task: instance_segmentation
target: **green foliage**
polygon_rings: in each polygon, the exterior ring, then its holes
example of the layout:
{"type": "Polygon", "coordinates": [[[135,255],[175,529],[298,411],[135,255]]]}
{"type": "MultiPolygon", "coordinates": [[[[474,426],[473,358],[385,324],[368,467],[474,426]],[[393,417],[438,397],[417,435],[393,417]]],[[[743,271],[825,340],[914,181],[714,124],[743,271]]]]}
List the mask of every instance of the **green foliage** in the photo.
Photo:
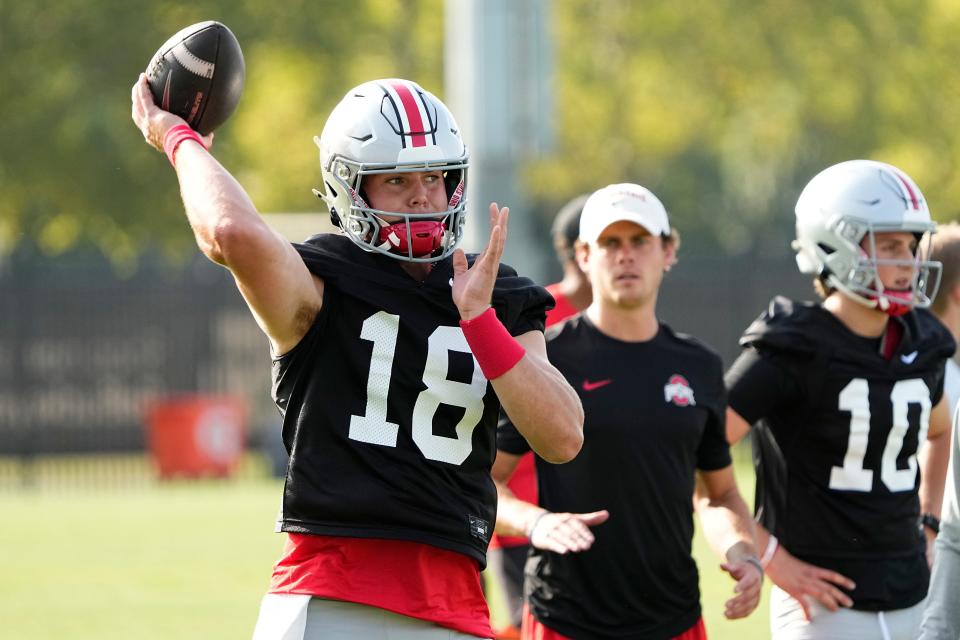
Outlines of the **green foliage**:
{"type": "Polygon", "coordinates": [[[43,4],[4,2],[0,24],[0,140],[0,249],[29,238],[50,254],[60,253],[78,243],[93,243],[119,263],[132,261],[141,247],[152,244],[177,254],[193,244],[182,214],[175,176],[161,156],[145,144],[130,118],[130,89],[156,49],[181,27],[207,19],[221,20],[235,32],[244,50],[248,72],[246,91],[237,114],[217,132],[216,156],[241,179],[262,211],[320,210],[309,189],[320,181],[313,135],[319,135],[327,113],[350,87],[372,77],[410,76],[439,91],[442,72],[442,2],[438,0],[378,0],[290,2],[281,3],[205,1],[191,3],[60,0],[43,4]]]}
{"type": "Polygon", "coordinates": [[[773,237],[786,249],[784,238],[792,233],[792,207],[801,186],[821,168],[842,160],[866,156],[900,165],[920,183],[935,215],[942,220],[957,217],[958,184],[951,168],[960,157],[957,134],[960,112],[954,108],[960,77],[955,63],[960,47],[955,37],[960,9],[954,2],[850,0],[844,3],[726,0],[691,5],[687,3],[572,0],[555,4],[558,140],[556,154],[532,164],[529,182],[536,197],[559,199],[611,182],[636,181],[652,188],[665,202],[689,240],[692,233],[702,242],[717,241],[726,252],[747,251],[773,237]]]}
{"type": "MultiPolygon", "coordinates": [[[[537,207],[548,212],[570,196],[614,181],[638,181],[652,188],[665,201],[688,242],[735,254],[771,245],[784,252],[792,225],[792,206],[800,187],[819,169],[846,158],[869,157],[896,163],[918,180],[939,220],[956,218],[960,189],[953,167],[960,159],[960,71],[954,61],[960,58],[960,5],[944,0],[849,0],[843,3],[733,0],[698,3],[567,0],[552,3],[556,144],[551,154],[532,160],[524,179],[537,207]]],[[[368,78],[393,76],[412,77],[442,95],[444,4],[441,0],[323,0],[264,3],[253,0],[178,2],[123,2],[115,0],[20,3],[0,0],[0,141],[0,249],[28,238],[53,254],[82,242],[94,243],[119,262],[130,262],[145,244],[180,252],[191,246],[172,171],[141,139],[129,118],[129,89],[155,49],[178,28],[205,19],[221,19],[238,35],[248,63],[247,89],[236,115],[217,132],[216,156],[238,176],[262,211],[320,211],[309,189],[320,181],[312,135],[319,134],[327,114],[347,89],[368,78]]]]}

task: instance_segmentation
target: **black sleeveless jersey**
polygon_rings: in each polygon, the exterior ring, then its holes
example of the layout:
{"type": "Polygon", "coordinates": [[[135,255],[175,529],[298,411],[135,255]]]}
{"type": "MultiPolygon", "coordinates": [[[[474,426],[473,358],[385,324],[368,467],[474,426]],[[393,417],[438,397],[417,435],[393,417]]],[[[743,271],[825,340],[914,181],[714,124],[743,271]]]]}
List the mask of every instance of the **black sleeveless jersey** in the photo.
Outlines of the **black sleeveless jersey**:
{"type": "MultiPolygon", "coordinates": [[[[532,548],[526,567],[525,594],[533,615],[546,626],[572,638],[672,638],[695,624],[701,615],[698,568],[690,553],[694,529],[692,500],[696,470],[718,470],[732,464],[724,432],[726,407],[722,363],[718,356],[693,338],[674,333],[663,323],[654,339],[644,342],[623,342],[602,333],[582,314],[546,330],[548,358],[577,391],[585,411],[583,448],[574,460],[558,466],[536,458],[540,506],[559,512],[589,512],[605,508],[610,511],[610,520],[592,529],[596,539],[591,549],[580,553],[559,554],[532,548]]],[[[508,453],[523,454],[530,446],[505,418],[498,433],[497,446],[508,453]]]]}
{"type": "Polygon", "coordinates": [[[900,322],[904,331],[899,345],[888,361],[880,353],[880,342],[853,334],[838,318],[817,304],[798,303],[777,296],[740,339],[745,350],[727,373],[730,406],[749,423],[758,423],[753,431],[754,459],[757,470],[756,509],[760,521],[794,555],[813,564],[838,571],[855,581],[857,588],[850,594],[857,610],[892,610],[914,605],[925,597],[929,578],[924,539],[918,526],[920,477],[916,451],[926,439],[931,409],[942,397],[945,360],[955,351],[954,341],[944,326],[926,310],[915,310],[890,322],[900,322]]]}
{"type": "MultiPolygon", "coordinates": [[[[451,298],[452,260],[439,261],[423,283],[410,278],[395,260],[362,250],[342,235],[321,235],[295,246],[311,272],[324,280],[323,305],[311,328],[294,349],[273,361],[273,397],[283,417],[283,440],[290,456],[279,525],[282,531],[324,535],[411,540],[467,554],[484,566],[486,549],[495,518],[496,492],[489,473],[495,453],[495,439],[499,402],[471,353],[459,325],[459,314],[451,298]]],[[[545,313],[553,301],[546,291],[502,264],[492,299],[497,315],[513,336],[544,328],[545,313]]]]}

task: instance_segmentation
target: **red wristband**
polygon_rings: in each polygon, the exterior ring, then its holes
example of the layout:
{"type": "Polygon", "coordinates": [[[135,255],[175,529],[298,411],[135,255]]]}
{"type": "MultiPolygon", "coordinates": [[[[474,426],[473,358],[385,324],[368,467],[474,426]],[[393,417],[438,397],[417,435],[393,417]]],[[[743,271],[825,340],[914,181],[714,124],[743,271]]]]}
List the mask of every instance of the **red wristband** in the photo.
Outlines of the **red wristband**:
{"type": "Polygon", "coordinates": [[[496,379],[512,369],[525,355],[525,349],[506,329],[497,317],[492,307],[482,314],[470,320],[463,320],[459,323],[468,344],[483,373],[488,380],[496,379]]]}
{"type": "Polygon", "coordinates": [[[179,145],[186,140],[194,140],[206,149],[206,147],[198,133],[188,126],[184,124],[175,126],[168,130],[164,137],[163,145],[163,149],[171,164],[175,167],[175,153],[179,145]]]}

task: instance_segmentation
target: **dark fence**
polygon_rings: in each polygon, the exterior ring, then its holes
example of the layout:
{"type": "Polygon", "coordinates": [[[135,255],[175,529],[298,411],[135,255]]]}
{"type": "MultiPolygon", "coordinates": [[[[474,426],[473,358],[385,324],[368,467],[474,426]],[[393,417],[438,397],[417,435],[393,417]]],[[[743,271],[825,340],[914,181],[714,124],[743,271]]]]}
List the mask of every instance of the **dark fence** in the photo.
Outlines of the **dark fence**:
{"type": "Polygon", "coordinates": [[[76,256],[55,260],[17,254],[0,274],[0,456],[14,456],[24,462],[53,454],[144,452],[146,440],[145,417],[149,405],[182,394],[230,394],[241,398],[249,410],[248,443],[257,446],[263,441],[267,421],[279,422],[269,400],[269,347],[247,310],[227,271],[199,257],[182,267],[172,267],[156,261],[127,278],[118,277],[111,266],[91,257],[76,256]]]}
{"type": "MultiPolygon", "coordinates": [[[[141,267],[131,277],[118,277],[110,266],[87,256],[48,260],[35,256],[17,256],[7,261],[0,274],[0,456],[8,461],[8,474],[20,478],[50,466],[50,457],[72,461],[73,466],[98,468],[97,454],[142,454],[146,449],[145,415],[150,404],[181,394],[229,394],[240,398],[249,408],[248,448],[277,452],[279,417],[269,398],[269,347],[247,310],[228,272],[199,256],[184,267],[170,267],[156,261],[141,267]]],[[[660,316],[677,330],[693,334],[718,350],[728,365],[737,354],[737,337],[776,292],[809,298],[809,284],[797,274],[792,260],[702,259],[686,257],[668,276],[660,295],[660,316]]]]}
{"type": "Polygon", "coordinates": [[[739,353],[738,339],[747,326],[765,309],[772,298],[777,294],[802,300],[815,299],[811,278],[799,274],[792,255],[781,258],[723,257],[700,258],[681,255],[681,262],[668,273],[661,288],[658,307],[658,316],[675,330],[693,335],[715,349],[722,357],[726,366],[730,365],[739,353]]]}

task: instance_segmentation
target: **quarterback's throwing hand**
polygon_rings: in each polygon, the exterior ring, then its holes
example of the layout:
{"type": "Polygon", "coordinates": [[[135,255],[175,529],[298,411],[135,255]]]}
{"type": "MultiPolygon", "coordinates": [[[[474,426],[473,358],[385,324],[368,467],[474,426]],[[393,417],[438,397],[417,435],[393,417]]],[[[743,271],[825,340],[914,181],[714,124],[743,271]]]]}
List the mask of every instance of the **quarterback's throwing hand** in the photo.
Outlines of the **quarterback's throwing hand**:
{"type": "Polygon", "coordinates": [[[766,568],[766,573],[775,584],[797,600],[801,607],[806,620],[811,620],[809,599],[815,599],[832,612],[842,607],[850,607],[853,603],[852,599],[839,588],[850,590],[855,589],[855,583],[848,578],[834,571],[826,569],[804,562],[793,556],[781,546],[766,568]]]}
{"type": "Polygon", "coordinates": [[[469,320],[483,313],[491,304],[491,298],[506,240],[509,211],[508,206],[500,209],[496,203],[491,203],[489,210],[491,229],[488,245],[477,257],[469,270],[466,257],[462,249],[457,249],[452,256],[454,272],[452,290],[453,300],[459,311],[463,320],[469,320]]]}
{"type": "MultiPolygon", "coordinates": [[[[132,102],[132,119],[149,144],[159,150],[163,151],[163,141],[166,134],[172,127],[187,124],[183,119],[156,106],[148,84],[146,74],[141,73],[137,81],[132,88],[131,98],[132,102]]],[[[202,138],[206,147],[210,149],[213,139],[213,132],[202,138]]]]}
{"type": "Polygon", "coordinates": [[[537,548],[555,552],[561,554],[584,551],[590,548],[595,540],[590,528],[606,521],[609,517],[609,512],[604,510],[583,514],[569,513],[556,513],[544,512],[537,520],[529,533],[531,545],[537,548]]]}

